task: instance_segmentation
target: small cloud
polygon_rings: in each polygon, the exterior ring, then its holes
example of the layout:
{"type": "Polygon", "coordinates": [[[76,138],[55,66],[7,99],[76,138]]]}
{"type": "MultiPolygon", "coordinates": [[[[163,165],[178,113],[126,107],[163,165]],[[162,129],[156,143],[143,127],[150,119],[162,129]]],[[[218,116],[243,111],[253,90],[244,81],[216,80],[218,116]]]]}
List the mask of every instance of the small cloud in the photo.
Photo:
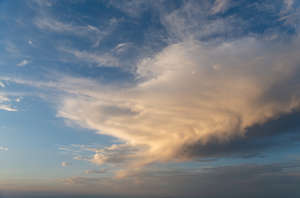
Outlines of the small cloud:
{"type": "Polygon", "coordinates": [[[4,88],[5,86],[5,84],[4,83],[0,81],[0,87],[4,88]]]}
{"type": "Polygon", "coordinates": [[[88,52],[89,51],[82,51],[71,49],[66,49],[62,48],[61,50],[74,56],[78,59],[82,61],[88,62],[92,64],[95,64],[100,67],[116,67],[120,66],[119,59],[116,57],[108,53],[101,54],[88,52]]]}
{"type": "Polygon", "coordinates": [[[0,110],[9,111],[17,111],[17,109],[13,108],[12,108],[10,104],[8,104],[11,100],[10,98],[0,93],[0,110]]]}
{"type": "Polygon", "coordinates": [[[17,66],[20,66],[21,67],[26,65],[30,62],[29,61],[25,59],[26,60],[24,60],[17,64],[17,66]]]}
{"type": "Polygon", "coordinates": [[[8,148],[6,147],[0,146],[0,152],[4,151],[8,151],[8,148]]]}
{"type": "Polygon", "coordinates": [[[215,14],[226,11],[229,6],[229,0],[216,0],[213,6],[211,11],[213,15],[214,14],[215,14]]]}
{"type": "Polygon", "coordinates": [[[113,50],[114,52],[121,53],[125,51],[129,48],[130,44],[131,43],[121,43],[117,45],[113,50]]]}
{"type": "Polygon", "coordinates": [[[17,111],[17,109],[13,108],[8,105],[6,105],[2,104],[1,106],[0,104],[0,110],[10,111],[13,112],[17,111]]]}
{"type": "Polygon", "coordinates": [[[291,9],[294,3],[294,0],[284,0],[284,4],[285,4],[287,9],[291,9]]]}
{"type": "Polygon", "coordinates": [[[66,167],[71,165],[71,163],[66,162],[62,162],[61,165],[62,167],[66,167]]]}
{"type": "Polygon", "coordinates": [[[107,173],[107,170],[106,169],[103,169],[99,170],[87,170],[86,169],[85,174],[102,174],[107,173]]]}

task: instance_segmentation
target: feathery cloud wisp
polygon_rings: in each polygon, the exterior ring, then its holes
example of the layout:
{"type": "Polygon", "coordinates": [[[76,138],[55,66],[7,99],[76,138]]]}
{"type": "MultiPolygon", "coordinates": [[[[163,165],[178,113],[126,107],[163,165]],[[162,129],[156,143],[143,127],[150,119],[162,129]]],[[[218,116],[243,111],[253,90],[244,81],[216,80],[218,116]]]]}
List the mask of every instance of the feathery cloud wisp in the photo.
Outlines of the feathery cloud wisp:
{"type": "Polygon", "coordinates": [[[17,111],[17,109],[10,106],[12,105],[8,104],[11,102],[11,99],[4,94],[2,93],[0,93],[0,110],[9,111],[17,111]]]}
{"type": "Polygon", "coordinates": [[[19,67],[26,66],[29,62],[29,61],[25,59],[26,60],[23,60],[16,65],[19,66],[21,66],[19,67]]]}

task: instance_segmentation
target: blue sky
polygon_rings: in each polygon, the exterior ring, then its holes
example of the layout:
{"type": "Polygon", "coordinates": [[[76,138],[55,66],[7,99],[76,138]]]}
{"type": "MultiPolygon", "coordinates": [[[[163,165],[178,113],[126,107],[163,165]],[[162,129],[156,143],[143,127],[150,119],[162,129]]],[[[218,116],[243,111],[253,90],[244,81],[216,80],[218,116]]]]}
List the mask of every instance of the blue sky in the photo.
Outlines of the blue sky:
{"type": "Polygon", "coordinates": [[[47,196],[51,197],[72,196],[163,197],[294,197],[300,194],[297,185],[300,181],[299,167],[300,71],[299,1],[293,0],[240,0],[191,0],[125,1],[49,0],[10,1],[0,0],[0,197],[6,198],[22,196],[47,196]]]}

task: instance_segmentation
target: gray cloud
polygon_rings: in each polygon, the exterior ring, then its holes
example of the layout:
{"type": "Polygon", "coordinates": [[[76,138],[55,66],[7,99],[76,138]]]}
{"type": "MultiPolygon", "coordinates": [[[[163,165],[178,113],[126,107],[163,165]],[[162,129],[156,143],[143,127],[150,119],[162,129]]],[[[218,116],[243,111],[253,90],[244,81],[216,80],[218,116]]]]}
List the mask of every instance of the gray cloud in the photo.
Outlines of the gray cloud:
{"type": "Polygon", "coordinates": [[[231,157],[241,157],[243,158],[256,157],[260,156],[261,157],[265,156],[268,151],[276,149],[281,149],[297,145],[300,141],[300,126],[298,122],[300,118],[300,112],[299,111],[286,115],[284,115],[279,118],[269,121],[261,125],[256,125],[248,128],[244,136],[238,136],[228,141],[221,142],[217,139],[212,138],[208,143],[204,145],[200,143],[197,143],[193,145],[186,145],[182,150],[182,155],[190,155],[194,157],[199,157],[200,160],[204,158],[211,158],[213,159],[231,157]]]}
{"type": "Polygon", "coordinates": [[[300,163],[297,161],[288,161],[284,163],[260,164],[247,164],[224,166],[212,168],[208,168],[183,170],[178,169],[168,170],[156,170],[150,169],[146,170],[142,173],[138,173],[121,180],[115,181],[113,179],[105,178],[75,177],[64,180],[71,185],[88,187],[93,185],[93,190],[105,186],[109,186],[112,181],[118,189],[119,193],[125,196],[129,194],[152,197],[158,197],[162,196],[169,197],[180,197],[184,196],[195,197],[203,197],[216,198],[220,197],[229,198],[238,198],[242,196],[248,198],[254,197],[263,198],[278,198],[283,196],[288,197],[292,197],[300,195],[300,191],[298,187],[300,180],[300,176],[298,171],[300,167],[300,163]]]}

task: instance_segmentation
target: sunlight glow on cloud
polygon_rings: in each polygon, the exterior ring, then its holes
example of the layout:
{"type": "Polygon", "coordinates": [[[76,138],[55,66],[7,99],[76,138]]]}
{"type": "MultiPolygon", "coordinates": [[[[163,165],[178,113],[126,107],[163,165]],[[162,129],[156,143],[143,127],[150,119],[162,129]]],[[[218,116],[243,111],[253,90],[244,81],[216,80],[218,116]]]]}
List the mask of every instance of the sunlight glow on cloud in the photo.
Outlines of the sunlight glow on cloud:
{"type": "MultiPolygon", "coordinates": [[[[72,177],[65,179],[66,183],[92,184],[104,182],[99,178],[93,178],[89,175],[108,172],[110,176],[117,170],[116,177],[137,176],[150,165],[164,163],[197,161],[206,158],[199,151],[209,145],[220,145],[238,139],[247,138],[249,128],[262,125],[300,110],[300,58],[299,15],[294,0],[279,0],[270,6],[268,0],[258,3],[226,0],[202,1],[185,1],[166,6],[164,1],[111,1],[98,7],[109,12],[99,12],[92,3],[91,8],[81,9],[84,1],[75,1],[66,14],[62,8],[67,2],[34,0],[31,9],[35,13],[30,20],[30,28],[35,34],[29,34],[20,41],[6,41],[4,48],[14,66],[0,77],[0,87],[6,90],[11,87],[44,99],[56,107],[56,116],[65,120],[67,126],[79,126],[113,138],[116,142],[105,142],[104,146],[92,145],[71,139],[66,141],[70,146],[62,146],[58,150],[72,155],[73,160],[79,160],[101,166],[102,169],[86,171],[90,178],[82,177],[72,177]],[[25,74],[16,75],[15,66],[25,66],[32,62],[32,68],[24,67],[25,74]],[[31,69],[41,67],[40,71],[31,69]],[[241,12],[246,8],[248,13],[241,12]],[[67,142],[74,141],[78,144],[67,142]]],[[[0,92],[0,110],[17,111],[14,107],[22,98],[11,92],[14,96],[0,92]]],[[[72,163],[60,159],[56,164],[67,168],[72,163]]],[[[27,100],[36,110],[34,100],[27,100]]],[[[207,153],[213,152],[209,146],[207,153]]]]}
{"type": "MultiPolygon", "coordinates": [[[[261,124],[280,115],[289,113],[299,107],[300,103],[299,84],[290,84],[289,81],[296,80],[300,61],[298,54],[300,51],[298,46],[299,38],[294,39],[294,44],[274,43],[269,43],[250,38],[229,42],[225,42],[218,46],[208,46],[194,40],[189,40],[179,43],[170,45],[153,57],[145,58],[137,65],[136,77],[143,80],[138,84],[128,89],[108,88],[102,89],[100,85],[92,90],[77,87],[77,96],[65,97],[59,109],[58,116],[73,121],[81,126],[96,130],[101,134],[106,134],[120,139],[126,143],[106,148],[106,152],[97,152],[91,161],[99,164],[117,162],[113,159],[122,159],[116,156],[125,157],[130,167],[138,168],[153,162],[164,162],[176,160],[190,160],[189,151],[182,152],[183,146],[197,144],[209,144],[211,138],[217,138],[219,142],[226,141],[237,136],[243,136],[247,128],[257,124],[261,124]],[[284,93],[278,95],[275,87],[280,87],[284,93]],[[131,153],[132,148],[137,150],[131,153]],[[129,153],[124,155],[124,151],[129,153]]],[[[68,84],[68,80],[63,83],[68,84]]]]}

